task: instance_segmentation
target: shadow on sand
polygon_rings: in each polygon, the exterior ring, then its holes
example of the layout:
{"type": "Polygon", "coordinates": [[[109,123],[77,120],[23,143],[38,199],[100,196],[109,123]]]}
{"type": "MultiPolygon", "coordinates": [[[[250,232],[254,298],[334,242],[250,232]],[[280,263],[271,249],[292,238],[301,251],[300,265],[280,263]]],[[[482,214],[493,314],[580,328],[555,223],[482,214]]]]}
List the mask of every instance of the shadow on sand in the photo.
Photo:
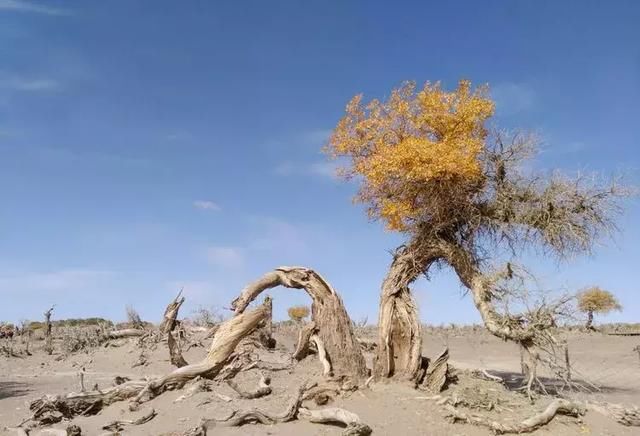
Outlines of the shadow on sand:
{"type": "Polygon", "coordinates": [[[0,381],[0,400],[6,398],[23,396],[29,393],[30,391],[29,387],[26,383],[9,381],[8,382],[0,381]]]}
{"type": "MultiPolygon", "coordinates": [[[[587,381],[577,378],[571,379],[571,386],[567,385],[564,380],[546,377],[537,377],[550,395],[557,395],[572,390],[578,390],[585,393],[603,393],[626,392],[635,392],[635,390],[601,385],[595,385],[587,381]]],[[[521,373],[493,370],[488,371],[489,374],[501,377],[506,388],[513,391],[518,390],[527,383],[524,376],[521,373]]]]}

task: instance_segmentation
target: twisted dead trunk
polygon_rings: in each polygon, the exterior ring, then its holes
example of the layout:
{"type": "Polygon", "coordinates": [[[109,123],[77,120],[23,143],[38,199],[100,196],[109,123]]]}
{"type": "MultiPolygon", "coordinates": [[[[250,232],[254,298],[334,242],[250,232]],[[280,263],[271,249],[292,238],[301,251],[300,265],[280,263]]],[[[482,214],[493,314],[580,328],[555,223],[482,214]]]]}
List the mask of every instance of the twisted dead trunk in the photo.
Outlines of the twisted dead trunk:
{"type": "Polygon", "coordinates": [[[416,303],[411,293],[410,286],[436,260],[428,250],[416,244],[411,244],[397,249],[382,287],[379,308],[378,335],[378,344],[374,372],[377,377],[394,377],[406,380],[417,381],[421,373],[422,358],[421,354],[422,340],[422,335],[416,303]]]}
{"type": "Polygon", "coordinates": [[[177,321],[176,320],[178,312],[185,299],[184,297],[181,297],[182,289],[181,289],[173,301],[167,305],[162,321],[159,327],[160,331],[165,334],[170,332],[174,330],[177,321]]]}
{"type": "Polygon", "coordinates": [[[251,302],[263,291],[278,286],[299,289],[304,289],[312,299],[312,320],[315,324],[314,332],[324,344],[328,360],[331,362],[332,372],[335,377],[346,377],[357,383],[367,377],[368,373],[364,357],[352,329],[352,324],[341,298],[331,286],[317,273],[310,269],[302,267],[280,267],[266,274],[243,289],[241,294],[230,304],[237,314],[241,314],[251,302]]]}

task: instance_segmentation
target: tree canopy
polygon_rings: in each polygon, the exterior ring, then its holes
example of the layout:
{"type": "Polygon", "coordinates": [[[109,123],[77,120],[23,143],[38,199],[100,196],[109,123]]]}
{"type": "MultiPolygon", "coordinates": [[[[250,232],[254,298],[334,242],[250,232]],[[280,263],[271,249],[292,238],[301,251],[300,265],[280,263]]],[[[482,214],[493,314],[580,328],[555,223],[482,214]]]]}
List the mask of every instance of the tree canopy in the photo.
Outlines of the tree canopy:
{"type": "Polygon", "coordinates": [[[578,308],[581,312],[588,313],[598,313],[605,314],[615,310],[622,310],[622,307],[614,295],[610,292],[599,287],[595,286],[584,290],[578,294],[578,308]]]}

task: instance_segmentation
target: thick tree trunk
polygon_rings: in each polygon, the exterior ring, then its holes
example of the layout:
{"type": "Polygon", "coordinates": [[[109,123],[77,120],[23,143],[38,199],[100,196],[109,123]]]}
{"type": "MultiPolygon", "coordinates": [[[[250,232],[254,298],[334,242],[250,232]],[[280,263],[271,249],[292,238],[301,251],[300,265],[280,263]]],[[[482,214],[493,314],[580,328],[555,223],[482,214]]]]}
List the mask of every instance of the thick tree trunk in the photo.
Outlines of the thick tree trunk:
{"type": "Polygon", "coordinates": [[[54,305],[44,313],[45,321],[45,350],[50,356],[53,352],[52,329],[51,318],[55,305],[54,305]]]}
{"type": "Polygon", "coordinates": [[[325,346],[328,361],[331,363],[332,372],[335,377],[346,377],[357,383],[366,378],[368,374],[364,357],[352,329],[352,324],[340,297],[332,287],[317,273],[310,269],[302,267],[280,267],[266,274],[256,281],[248,285],[231,304],[237,315],[242,313],[248,305],[252,301],[264,290],[278,286],[305,290],[312,299],[312,320],[315,324],[315,333],[325,346]]]}
{"type": "Polygon", "coordinates": [[[434,259],[424,249],[410,246],[402,246],[397,250],[382,287],[379,312],[377,357],[374,370],[377,377],[394,377],[417,382],[421,372],[422,359],[421,355],[422,339],[421,326],[419,321],[417,308],[409,287],[422,273],[426,272],[434,259]]]}
{"type": "Polygon", "coordinates": [[[585,325],[585,327],[588,331],[589,330],[593,329],[593,320],[594,318],[593,311],[588,311],[587,316],[587,321],[585,325]]]}

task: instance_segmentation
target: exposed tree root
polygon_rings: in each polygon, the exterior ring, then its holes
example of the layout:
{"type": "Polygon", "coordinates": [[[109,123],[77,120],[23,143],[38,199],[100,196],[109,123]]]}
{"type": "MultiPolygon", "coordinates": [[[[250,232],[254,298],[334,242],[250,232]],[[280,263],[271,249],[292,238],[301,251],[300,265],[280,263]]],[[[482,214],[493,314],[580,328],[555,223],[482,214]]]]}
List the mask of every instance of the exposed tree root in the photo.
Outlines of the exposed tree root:
{"type": "Polygon", "coordinates": [[[151,409],[148,413],[134,420],[117,420],[110,423],[102,427],[103,430],[107,430],[117,432],[119,432],[123,430],[125,426],[130,425],[140,425],[148,422],[154,418],[157,414],[155,410],[151,409]]]}
{"type": "Polygon", "coordinates": [[[316,272],[310,269],[302,267],[279,267],[244,288],[241,293],[231,304],[237,314],[242,313],[250,302],[256,298],[264,290],[278,286],[305,290],[312,299],[312,319],[316,328],[315,333],[321,340],[331,364],[334,375],[338,377],[349,377],[358,382],[368,376],[365,360],[352,328],[352,324],[340,297],[327,281],[316,272]]]}
{"type": "Polygon", "coordinates": [[[359,416],[354,413],[348,411],[340,408],[328,408],[316,410],[311,410],[304,408],[299,408],[299,417],[314,423],[339,423],[345,425],[346,427],[342,434],[344,436],[350,435],[357,436],[366,436],[372,434],[372,429],[367,425],[361,422],[359,416]]]}
{"type": "Polygon", "coordinates": [[[273,415],[257,409],[233,411],[226,419],[203,419],[198,426],[187,432],[184,436],[206,436],[209,429],[215,425],[232,426],[240,426],[250,423],[258,423],[268,425],[291,421],[297,418],[303,418],[315,423],[339,423],[346,426],[342,434],[355,436],[371,434],[372,431],[370,427],[362,423],[357,415],[343,409],[335,408],[330,408],[318,410],[311,410],[301,407],[301,403],[306,397],[305,393],[316,385],[305,382],[298,389],[283,412],[273,415]]]}
{"type": "Polygon", "coordinates": [[[492,420],[484,416],[462,412],[450,405],[445,406],[449,417],[455,422],[461,421],[480,426],[487,427],[497,434],[515,433],[518,434],[531,432],[542,426],[547,424],[553,419],[556,414],[563,414],[573,416],[579,416],[585,413],[585,409],[578,403],[563,399],[556,399],[548,405],[544,411],[525,420],[519,423],[503,423],[492,420]]]}
{"type": "Polygon", "coordinates": [[[202,392],[207,392],[211,391],[211,383],[209,380],[203,379],[201,377],[197,377],[191,381],[191,385],[184,394],[177,398],[174,403],[183,401],[186,399],[191,397],[197,393],[202,392]]]}
{"type": "Polygon", "coordinates": [[[231,380],[228,380],[227,383],[241,398],[246,399],[254,399],[269,395],[272,391],[270,384],[270,377],[261,374],[261,377],[258,383],[258,387],[252,391],[248,391],[244,390],[238,386],[238,384],[231,380]]]}
{"type": "Polygon", "coordinates": [[[230,416],[224,419],[203,419],[199,425],[187,432],[184,436],[206,436],[209,428],[216,425],[233,426],[241,426],[247,423],[260,423],[270,425],[283,422],[287,422],[295,419],[301,404],[304,392],[313,385],[308,385],[308,382],[304,382],[298,389],[296,394],[291,400],[285,410],[279,414],[268,414],[257,409],[252,409],[245,411],[233,411],[230,416]]]}

